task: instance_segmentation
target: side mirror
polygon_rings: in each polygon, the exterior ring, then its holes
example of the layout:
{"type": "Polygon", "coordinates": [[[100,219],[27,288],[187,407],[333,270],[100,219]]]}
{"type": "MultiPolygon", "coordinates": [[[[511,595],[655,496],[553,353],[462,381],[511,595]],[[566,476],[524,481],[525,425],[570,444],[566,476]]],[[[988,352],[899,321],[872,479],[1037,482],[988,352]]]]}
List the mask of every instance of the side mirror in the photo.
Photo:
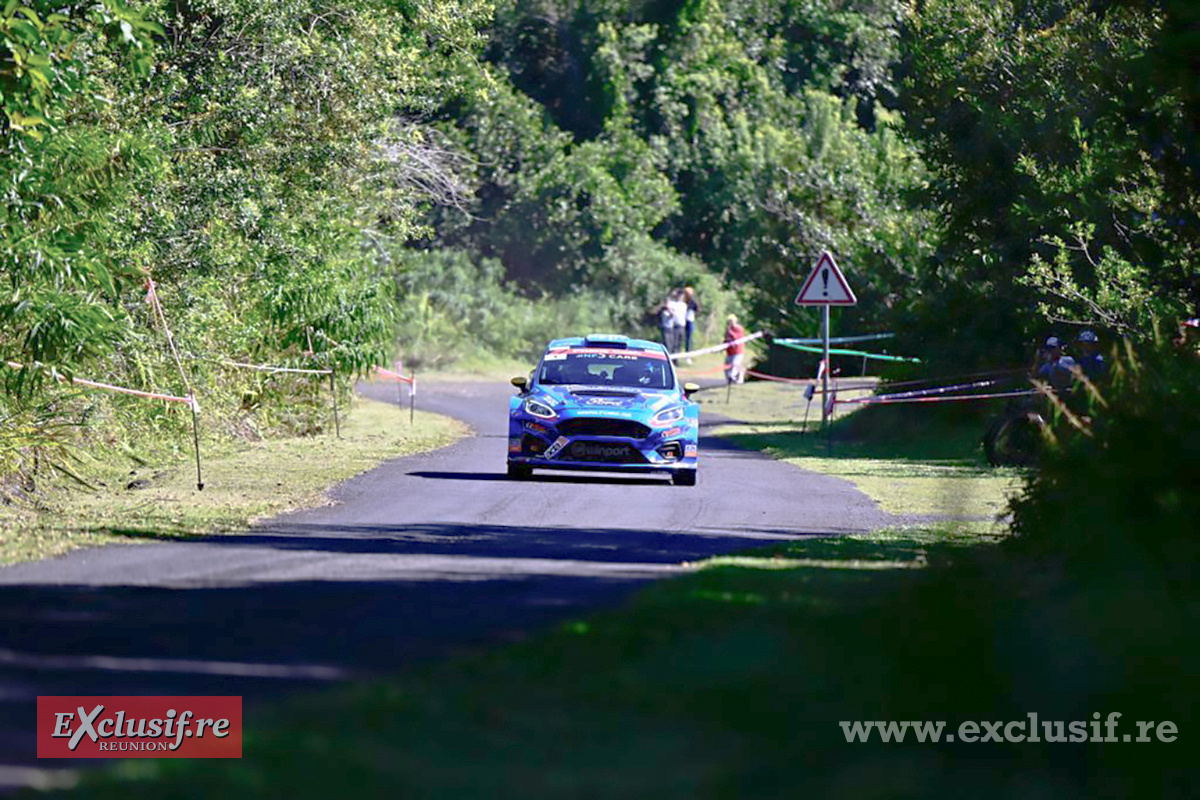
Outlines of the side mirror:
{"type": "Polygon", "coordinates": [[[515,376],[510,379],[510,383],[517,388],[523,393],[527,390],[529,381],[527,376],[515,376]]]}
{"type": "Polygon", "coordinates": [[[684,396],[690,398],[692,394],[699,391],[702,388],[697,384],[692,382],[688,382],[683,385],[684,396]]]}

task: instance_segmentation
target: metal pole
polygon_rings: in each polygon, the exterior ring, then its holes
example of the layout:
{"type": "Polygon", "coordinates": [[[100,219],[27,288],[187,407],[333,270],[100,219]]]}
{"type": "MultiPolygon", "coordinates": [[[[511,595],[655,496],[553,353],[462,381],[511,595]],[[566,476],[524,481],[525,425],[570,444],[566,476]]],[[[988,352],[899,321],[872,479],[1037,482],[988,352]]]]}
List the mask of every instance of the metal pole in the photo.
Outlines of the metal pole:
{"type": "Polygon", "coordinates": [[[197,477],[197,487],[198,491],[203,491],[204,485],[202,478],[200,449],[198,435],[197,404],[193,395],[189,394],[189,406],[191,413],[195,454],[197,477]]]}
{"type": "Polygon", "coordinates": [[[330,388],[333,399],[333,408],[337,438],[341,439],[340,426],[340,421],[337,395],[335,381],[335,370],[331,369],[329,375],[330,388]]]}
{"type": "Polygon", "coordinates": [[[826,427],[829,422],[829,407],[828,403],[829,393],[830,363],[830,305],[822,305],[824,367],[822,374],[822,428],[826,427]]]}

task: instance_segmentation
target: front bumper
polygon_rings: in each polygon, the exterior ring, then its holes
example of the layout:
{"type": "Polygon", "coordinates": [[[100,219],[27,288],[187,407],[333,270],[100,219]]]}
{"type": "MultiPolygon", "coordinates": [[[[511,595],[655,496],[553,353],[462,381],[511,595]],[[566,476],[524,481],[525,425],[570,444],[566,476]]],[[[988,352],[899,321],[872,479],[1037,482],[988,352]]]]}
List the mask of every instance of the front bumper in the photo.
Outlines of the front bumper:
{"type": "Polygon", "coordinates": [[[698,455],[696,427],[686,422],[665,430],[653,430],[644,438],[596,435],[565,435],[556,426],[545,421],[514,418],[509,423],[508,463],[543,469],[615,471],[626,472],[673,472],[697,469],[698,455]]]}

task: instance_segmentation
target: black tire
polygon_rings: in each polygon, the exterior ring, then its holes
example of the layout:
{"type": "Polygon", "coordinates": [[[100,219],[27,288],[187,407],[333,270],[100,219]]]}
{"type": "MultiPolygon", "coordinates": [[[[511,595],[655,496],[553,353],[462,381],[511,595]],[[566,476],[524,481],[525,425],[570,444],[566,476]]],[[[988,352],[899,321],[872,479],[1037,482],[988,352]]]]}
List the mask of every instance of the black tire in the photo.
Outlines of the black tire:
{"type": "Polygon", "coordinates": [[[532,468],[526,465],[509,462],[507,465],[507,475],[510,479],[519,480],[525,480],[530,478],[532,474],[532,468]]]}
{"type": "Polygon", "coordinates": [[[1018,414],[1005,415],[995,421],[983,439],[983,445],[988,462],[993,466],[1028,466],[1036,462],[1042,439],[1040,416],[1032,411],[1018,414]]]}
{"type": "Polygon", "coordinates": [[[695,486],[697,481],[697,469],[687,469],[674,472],[673,477],[673,484],[679,486],[695,486]]]}

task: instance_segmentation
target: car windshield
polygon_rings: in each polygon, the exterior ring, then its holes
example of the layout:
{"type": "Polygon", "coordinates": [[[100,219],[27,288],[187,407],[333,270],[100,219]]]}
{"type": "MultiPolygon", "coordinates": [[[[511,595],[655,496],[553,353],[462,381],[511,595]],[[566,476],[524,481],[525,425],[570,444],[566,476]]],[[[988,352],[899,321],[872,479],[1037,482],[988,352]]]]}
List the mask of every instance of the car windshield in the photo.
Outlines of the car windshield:
{"type": "Polygon", "coordinates": [[[561,348],[548,351],[543,358],[539,371],[538,382],[544,385],[582,384],[643,389],[665,390],[674,388],[674,376],[670,363],[665,354],[651,351],[644,351],[580,347],[576,348],[561,348]]]}

